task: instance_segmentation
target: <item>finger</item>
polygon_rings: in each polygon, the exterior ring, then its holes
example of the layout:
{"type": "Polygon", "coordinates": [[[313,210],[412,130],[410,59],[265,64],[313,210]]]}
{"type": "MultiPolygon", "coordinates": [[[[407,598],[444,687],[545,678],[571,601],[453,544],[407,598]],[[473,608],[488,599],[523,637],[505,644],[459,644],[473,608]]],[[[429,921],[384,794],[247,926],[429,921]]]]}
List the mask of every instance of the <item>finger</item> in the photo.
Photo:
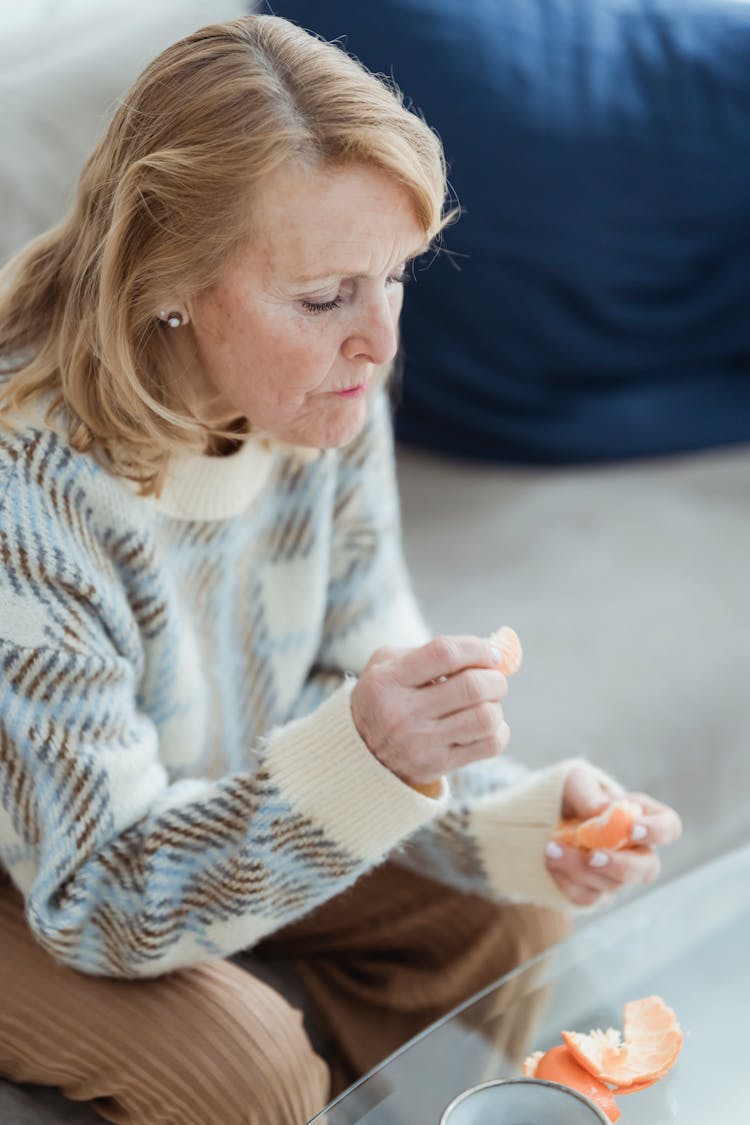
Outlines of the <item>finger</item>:
{"type": "Polygon", "coordinates": [[[489,640],[473,636],[456,636],[440,635],[421,647],[409,651],[399,660],[398,677],[403,686],[424,686],[441,676],[452,676],[466,668],[493,668],[499,664],[501,655],[498,649],[489,640]]]}
{"type": "MultiPolygon", "coordinates": [[[[464,744],[446,745],[442,751],[436,744],[434,733],[420,740],[418,770],[419,775],[428,773],[433,777],[449,774],[456,770],[479,760],[495,757],[506,749],[510,740],[510,730],[504,721],[490,736],[464,744]]],[[[411,774],[417,776],[412,765],[411,774]]]]}
{"type": "Polygon", "coordinates": [[[570,882],[598,894],[616,894],[622,883],[610,873],[607,860],[607,853],[596,853],[597,859],[592,863],[592,853],[576,847],[563,847],[552,840],[545,849],[548,870],[557,872],[565,876],[570,882]],[[605,857],[604,863],[600,860],[601,855],[605,857]]]}
{"type": "Polygon", "coordinates": [[[434,721],[435,738],[450,745],[467,745],[475,741],[491,737],[496,734],[501,725],[505,723],[502,707],[499,703],[481,703],[474,707],[434,721]]]}
{"type": "Polygon", "coordinates": [[[646,794],[636,793],[629,795],[629,799],[639,802],[644,813],[638,819],[630,836],[637,844],[668,845],[676,842],[682,836],[682,822],[678,814],[674,809],[657,801],[646,794]]]}
{"type": "Polygon", "coordinates": [[[443,683],[437,682],[422,689],[428,706],[427,713],[437,718],[449,715],[484,702],[494,702],[498,703],[504,699],[507,692],[507,678],[495,669],[473,668],[463,670],[446,679],[443,683]]]}
{"type": "Polygon", "coordinates": [[[596,814],[617,795],[604,785],[599,775],[593,770],[585,766],[577,766],[570,770],[565,782],[563,801],[563,817],[577,816],[585,818],[596,814]]]}
{"type": "Polygon", "coordinates": [[[595,905],[603,896],[594,890],[578,885],[562,872],[550,870],[551,875],[561,892],[571,904],[582,907],[595,905]]]}
{"type": "Polygon", "coordinates": [[[609,877],[619,885],[645,885],[654,882],[660,874],[661,862],[657,852],[648,847],[638,847],[606,852],[597,851],[592,853],[589,862],[599,863],[599,871],[606,871],[609,877]]]}
{"type": "Polygon", "coordinates": [[[507,723],[503,722],[495,733],[489,737],[465,744],[454,745],[448,752],[451,771],[479,760],[495,757],[505,751],[510,741],[510,730],[507,723]]]}
{"type": "Polygon", "coordinates": [[[509,741],[510,735],[507,729],[489,738],[478,740],[469,744],[446,747],[442,753],[434,747],[434,741],[430,744],[429,751],[422,754],[415,768],[413,764],[408,775],[418,780],[431,779],[441,776],[449,775],[453,772],[480,760],[492,758],[503,752],[509,741]]]}

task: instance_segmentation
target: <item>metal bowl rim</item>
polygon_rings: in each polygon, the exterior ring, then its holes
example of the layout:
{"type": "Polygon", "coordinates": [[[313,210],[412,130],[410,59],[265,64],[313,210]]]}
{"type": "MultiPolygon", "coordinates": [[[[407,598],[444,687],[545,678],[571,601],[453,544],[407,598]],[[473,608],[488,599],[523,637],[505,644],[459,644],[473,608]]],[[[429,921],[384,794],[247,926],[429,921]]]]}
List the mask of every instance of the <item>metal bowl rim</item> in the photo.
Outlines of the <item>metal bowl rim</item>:
{"type": "Polygon", "coordinates": [[[468,1088],[455,1097],[445,1108],[441,1116],[439,1125],[450,1125],[449,1116],[460,1104],[470,1096],[489,1087],[504,1086],[516,1084],[543,1086],[557,1089],[578,1100],[595,1113],[603,1125],[611,1125],[608,1118],[594,1102],[582,1093],[562,1084],[543,1079],[519,1077],[504,1079],[493,1079],[468,1088]]]}

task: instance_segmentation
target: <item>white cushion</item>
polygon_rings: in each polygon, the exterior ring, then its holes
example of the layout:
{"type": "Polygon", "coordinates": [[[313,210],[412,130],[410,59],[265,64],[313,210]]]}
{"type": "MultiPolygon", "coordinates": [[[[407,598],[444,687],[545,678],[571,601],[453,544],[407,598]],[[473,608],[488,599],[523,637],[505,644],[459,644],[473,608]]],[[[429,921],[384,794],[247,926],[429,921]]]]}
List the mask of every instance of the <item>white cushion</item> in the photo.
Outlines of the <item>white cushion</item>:
{"type": "Polygon", "coordinates": [[[54,4],[40,0],[24,0],[24,4],[3,4],[0,13],[0,189],[0,263],[24,243],[60,219],[69,205],[82,163],[102,131],[116,98],[123,93],[146,63],[170,43],[204,25],[242,16],[251,6],[227,0],[75,0],[54,4]]]}

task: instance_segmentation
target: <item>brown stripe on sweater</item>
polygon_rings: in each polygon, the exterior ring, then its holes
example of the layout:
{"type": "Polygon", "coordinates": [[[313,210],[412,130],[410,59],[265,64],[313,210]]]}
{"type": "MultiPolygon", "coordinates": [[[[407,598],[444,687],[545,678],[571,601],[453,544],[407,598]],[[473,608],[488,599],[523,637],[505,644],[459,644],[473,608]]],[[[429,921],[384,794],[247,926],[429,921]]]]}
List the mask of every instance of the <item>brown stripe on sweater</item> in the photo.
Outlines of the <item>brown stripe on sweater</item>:
{"type": "Polygon", "coordinates": [[[342,514],[351,504],[357,494],[356,487],[351,487],[347,490],[341,489],[336,497],[333,510],[334,519],[338,520],[342,514]]]}
{"type": "Polygon", "coordinates": [[[29,772],[16,752],[10,737],[0,725],[0,767],[5,767],[0,773],[5,772],[5,784],[3,788],[7,791],[13,790],[13,799],[8,810],[12,820],[14,830],[26,844],[34,845],[39,842],[38,820],[34,814],[35,804],[33,799],[34,789],[29,772]]]}
{"type": "Polygon", "coordinates": [[[41,696],[42,701],[48,702],[51,697],[51,689],[60,684],[60,674],[52,676],[59,662],[59,655],[56,650],[44,649],[39,649],[34,651],[39,657],[40,664],[44,656],[48,662],[38,669],[35,676],[27,686],[26,691],[30,699],[35,699],[41,686],[45,684],[49,685],[47,689],[41,696]]]}
{"type": "Polygon", "coordinates": [[[9,660],[5,662],[5,670],[9,675],[10,686],[16,691],[22,692],[27,677],[41,659],[41,649],[19,649],[18,654],[20,659],[17,667],[13,671],[12,666],[15,661],[9,660]]]}

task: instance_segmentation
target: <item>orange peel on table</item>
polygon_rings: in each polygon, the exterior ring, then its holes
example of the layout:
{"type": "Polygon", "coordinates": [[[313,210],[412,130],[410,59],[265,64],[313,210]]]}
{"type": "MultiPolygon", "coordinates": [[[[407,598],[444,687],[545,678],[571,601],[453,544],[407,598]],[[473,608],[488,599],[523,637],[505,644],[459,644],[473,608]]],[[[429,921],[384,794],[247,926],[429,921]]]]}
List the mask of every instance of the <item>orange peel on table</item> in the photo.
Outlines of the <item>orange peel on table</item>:
{"type": "Polygon", "coordinates": [[[562,1034],[563,1041],[577,1062],[596,1078],[617,1088],[617,1092],[634,1092],[658,1081],[674,1064],[682,1047],[683,1035],[674,1011],[659,996],[651,996],[624,1004],[623,1029],[622,1035],[617,1029],[595,1030],[586,1034],[564,1030],[562,1034]]]}
{"type": "Polygon", "coordinates": [[[498,670],[507,676],[514,675],[520,668],[522,661],[522,648],[520,640],[516,632],[510,626],[503,626],[490,635],[489,641],[498,648],[502,656],[497,666],[498,670]]]}
{"type": "Polygon", "coordinates": [[[559,843],[589,849],[601,849],[615,850],[635,846],[631,838],[631,831],[636,822],[643,814],[643,808],[635,801],[625,798],[612,802],[597,814],[587,818],[571,818],[560,821],[553,835],[553,839],[559,843]]]}
{"type": "Polygon", "coordinates": [[[606,1113],[611,1122],[616,1122],[621,1114],[614,1095],[636,1093],[661,1079],[676,1061],[682,1045],[683,1035],[675,1013],[660,996],[650,996],[624,1004],[623,1033],[616,1029],[593,1030],[586,1034],[567,1030],[562,1031],[563,1044],[545,1052],[537,1052],[527,1057],[522,1066],[523,1075],[556,1082],[570,1087],[585,1095],[606,1113]]]}
{"type": "Polygon", "coordinates": [[[544,1052],[536,1052],[525,1060],[522,1069],[523,1076],[554,1082],[571,1088],[587,1097],[605,1113],[614,1124],[621,1115],[621,1111],[617,1105],[613,1093],[607,1085],[597,1079],[577,1062],[566,1046],[561,1045],[544,1052]]]}

